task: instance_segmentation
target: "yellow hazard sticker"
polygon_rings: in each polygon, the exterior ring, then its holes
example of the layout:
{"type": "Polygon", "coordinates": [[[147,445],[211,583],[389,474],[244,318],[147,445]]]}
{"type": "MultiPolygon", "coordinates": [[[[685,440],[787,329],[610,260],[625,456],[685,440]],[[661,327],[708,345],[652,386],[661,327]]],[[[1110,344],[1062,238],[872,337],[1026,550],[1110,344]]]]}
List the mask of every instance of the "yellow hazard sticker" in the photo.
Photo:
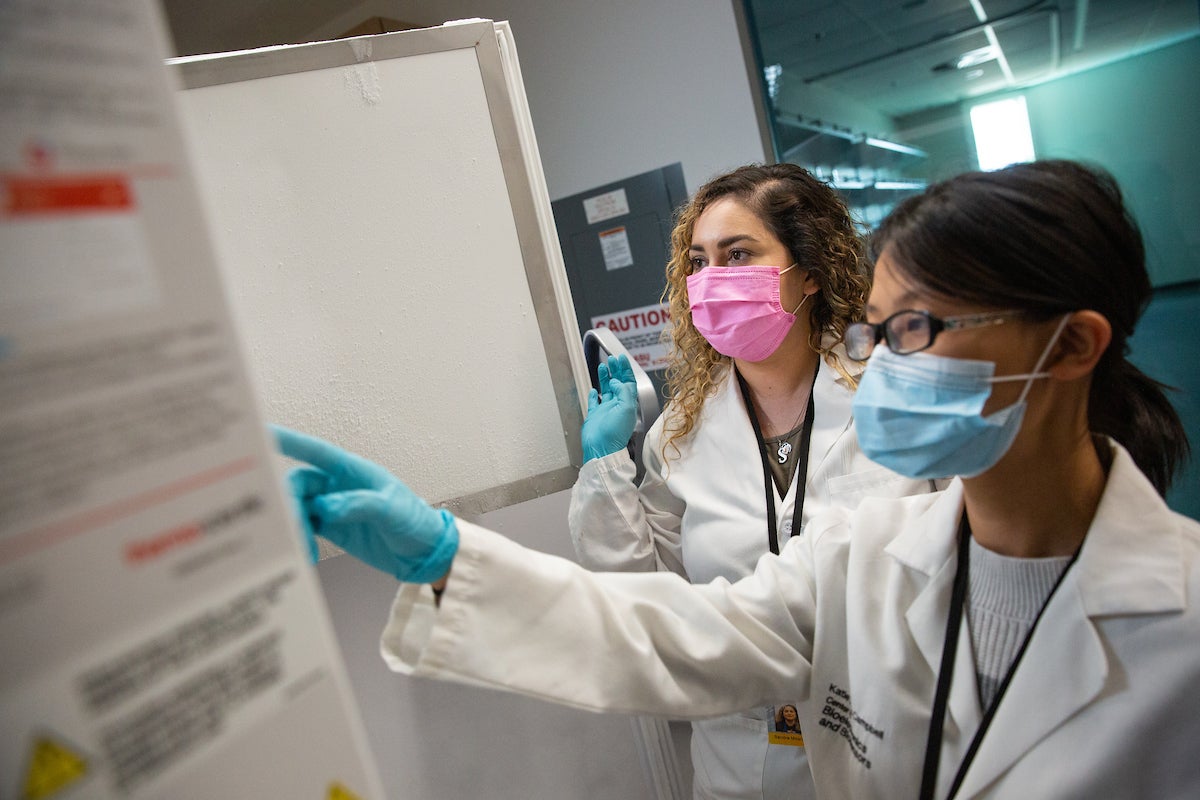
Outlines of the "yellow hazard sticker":
{"type": "Polygon", "coordinates": [[[39,800],[52,797],[87,775],[88,769],[87,761],[65,745],[47,738],[43,737],[36,740],[26,773],[22,800],[39,800]]]}
{"type": "Polygon", "coordinates": [[[347,788],[339,782],[333,782],[329,787],[327,794],[327,800],[361,800],[360,796],[347,788]]]}

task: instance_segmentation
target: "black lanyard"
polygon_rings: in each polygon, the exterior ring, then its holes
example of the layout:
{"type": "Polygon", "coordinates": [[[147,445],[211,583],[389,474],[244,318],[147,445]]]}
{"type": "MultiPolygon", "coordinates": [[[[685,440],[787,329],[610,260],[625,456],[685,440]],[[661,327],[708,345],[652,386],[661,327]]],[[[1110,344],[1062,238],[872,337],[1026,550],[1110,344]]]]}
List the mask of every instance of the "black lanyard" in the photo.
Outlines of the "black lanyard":
{"type": "MultiPolygon", "coordinates": [[[[968,586],[970,525],[964,512],[959,525],[957,567],[932,714],[929,728],[919,800],[933,800],[939,764],[945,713],[954,667],[958,639],[968,586]]],[[[1077,548],[1044,601],[985,713],[954,778],[946,800],[952,800],[960,787],[990,725],[1038,624],[1046,608],[1080,553],[1077,548]]]]}
{"type": "MultiPolygon", "coordinates": [[[[766,500],[769,548],[771,553],[779,555],[778,527],[775,504],[774,482],[766,453],[764,438],[746,382],[735,367],[734,370],[756,439],[763,468],[766,500]]],[[[805,415],[802,426],[796,473],[798,482],[796,499],[789,536],[794,536],[799,528],[806,494],[807,470],[815,409],[813,394],[819,364],[818,360],[809,394],[805,415]]]]}

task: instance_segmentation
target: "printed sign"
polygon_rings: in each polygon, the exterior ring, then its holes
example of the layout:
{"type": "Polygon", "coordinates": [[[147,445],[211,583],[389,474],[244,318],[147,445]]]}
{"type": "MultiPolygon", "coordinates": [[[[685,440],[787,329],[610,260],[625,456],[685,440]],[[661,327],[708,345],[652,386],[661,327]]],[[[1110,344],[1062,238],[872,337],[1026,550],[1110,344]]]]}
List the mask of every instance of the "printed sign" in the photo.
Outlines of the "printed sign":
{"type": "Polygon", "coordinates": [[[626,229],[621,227],[600,232],[599,237],[606,269],[610,271],[625,267],[633,266],[634,262],[626,229]]]}
{"type": "Polygon", "coordinates": [[[166,36],[157,3],[149,1],[42,0],[5,6],[0,85],[10,87],[0,117],[0,465],[0,798],[230,798],[267,785],[277,797],[323,797],[336,776],[341,797],[383,798],[315,575],[301,544],[234,329],[175,111],[173,87],[165,71],[166,36]]]}
{"type": "Polygon", "coordinates": [[[591,328],[608,327],[642,368],[648,371],[663,369],[668,363],[670,340],[670,316],[668,308],[661,303],[592,317],[591,328]]]}
{"type": "Polygon", "coordinates": [[[613,191],[592,197],[583,201],[586,218],[589,226],[600,222],[629,214],[630,209],[624,188],[613,191]]]}

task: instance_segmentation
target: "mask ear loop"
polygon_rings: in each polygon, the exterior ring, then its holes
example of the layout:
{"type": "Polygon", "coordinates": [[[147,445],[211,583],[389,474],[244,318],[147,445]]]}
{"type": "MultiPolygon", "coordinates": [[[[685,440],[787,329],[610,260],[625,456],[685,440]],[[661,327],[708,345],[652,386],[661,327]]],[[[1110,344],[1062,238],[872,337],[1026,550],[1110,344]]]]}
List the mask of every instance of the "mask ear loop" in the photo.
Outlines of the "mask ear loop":
{"type": "Polygon", "coordinates": [[[1020,403],[1025,400],[1034,380],[1051,376],[1049,372],[1040,372],[1041,368],[1049,356],[1053,346],[1057,341],[1071,316],[1073,312],[1069,312],[1062,317],[1051,338],[1043,350],[1031,373],[998,377],[994,377],[989,380],[993,383],[1020,380],[1026,380],[1026,384],[1016,402],[1020,403]]]}
{"type": "MultiPolygon", "coordinates": [[[[800,309],[811,295],[805,294],[800,302],[794,310],[790,313],[794,316],[800,309]]],[[[798,266],[798,262],[797,262],[779,271],[780,276],[798,266]]]]}

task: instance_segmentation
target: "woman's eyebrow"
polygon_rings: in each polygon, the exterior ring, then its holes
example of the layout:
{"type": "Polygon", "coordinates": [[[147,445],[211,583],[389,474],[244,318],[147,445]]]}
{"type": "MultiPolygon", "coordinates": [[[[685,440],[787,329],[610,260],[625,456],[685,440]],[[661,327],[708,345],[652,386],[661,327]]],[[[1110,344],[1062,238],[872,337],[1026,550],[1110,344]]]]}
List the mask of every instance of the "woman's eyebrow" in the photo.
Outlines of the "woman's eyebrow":
{"type": "MultiPolygon", "coordinates": [[[[911,290],[906,290],[898,297],[893,302],[894,307],[898,310],[902,310],[911,308],[911,303],[918,297],[917,293],[911,290]]],[[[874,314],[879,312],[879,307],[869,302],[864,305],[864,311],[869,314],[874,314]]]]}
{"type": "MultiPolygon", "coordinates": [[[[716,243],[717,247],[722,249],[728,247],[733,244],[742,241],[746,241],[758,244],[759,240],[753,236],[748,234],[737,234],[720,240],[716,243]]],[[[702,245],[692,244],[689,249],[692,250],[703,250],[702,245]]]]}

